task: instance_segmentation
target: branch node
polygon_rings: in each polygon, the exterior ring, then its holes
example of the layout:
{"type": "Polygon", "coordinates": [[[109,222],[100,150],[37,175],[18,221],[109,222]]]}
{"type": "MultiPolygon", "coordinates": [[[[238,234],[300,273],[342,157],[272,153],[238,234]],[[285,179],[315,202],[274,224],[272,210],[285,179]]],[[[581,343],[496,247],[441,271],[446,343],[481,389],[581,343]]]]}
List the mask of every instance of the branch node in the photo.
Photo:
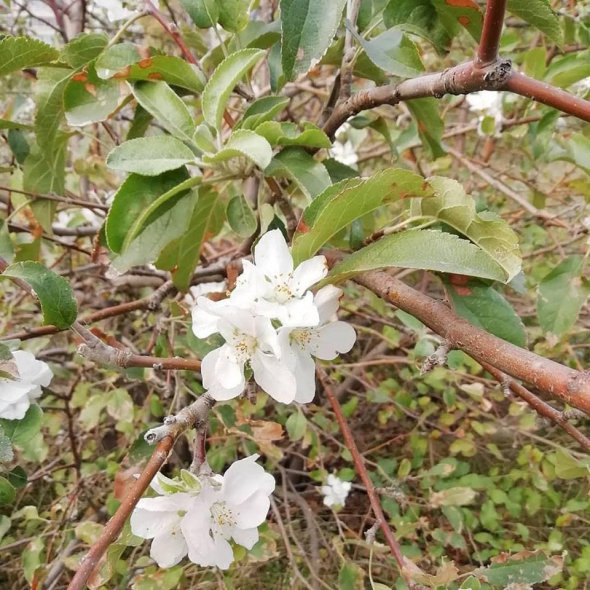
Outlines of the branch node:
{"type": "Polygon", "coordinates": [[[496,90],[501,89],[508,79],[512,71],[512,63],[510,59],[500,59],[495,62],[486,68],[487,70],[484,75],[483,79],[486,84],[487,89],[492,90],[496,90]]]}
{"type": "Polygon", "coordinates": [[[447,360],[448,354],[452,347],[450,342],[445,340],[438,347],[435,352],[426,358],[420,370],[421,376],[433,370],[437,366],[442,366],[446,364],[447,360]]]}

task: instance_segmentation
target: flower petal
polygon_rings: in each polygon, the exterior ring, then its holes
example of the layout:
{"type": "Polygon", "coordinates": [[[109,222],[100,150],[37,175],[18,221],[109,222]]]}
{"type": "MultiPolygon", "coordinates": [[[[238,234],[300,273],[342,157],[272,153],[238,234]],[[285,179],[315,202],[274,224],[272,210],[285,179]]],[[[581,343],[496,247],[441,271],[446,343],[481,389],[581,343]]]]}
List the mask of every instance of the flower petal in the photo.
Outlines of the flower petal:
{"type": "Polygon", "coordinates": [[[313,294],[308,291],[302,298],[292,299],[283,304],[275,304],[274,313],[274,317],[278,318],[283,326],[290,327],[313,327],[318,325],[320,320],[319,314],[317,308],[314,304],[313,299],[313,294]]]}
{"type": "Polygon", "coordinates": [[[295,350],[296,365],[293,371],[296,377],[297,385],[297,391],[294,402],[302,403],[308,403],[314,400],[316,390],[315,367],[315,362],[308,352],[300,350],[295,350]]]}
{"type": "Polygon", "coordinates": [[[229,345],[225,344],[223,346],[210,352],[202,359],[201,370],[204,388],[208,390],[215,399],[230,399],[241,393],[245,386],[245,380],[243,372],[243,365],[239,363],[233,354],[232,349],[229,345]],[[217,395],[221,397],[214,397],[217,395]]]}
{"type": "Polygon", "coordinates": [[[235,528],[232,533],[232,537],[235,542],[249,550],[256,544],[259,538],[258,528],[245,529],[235,528]]]}
{"type": "Polygon", "coordinates": [[[212,520],[209,502],[198,499],[196,499],[190,509],[180,523],[181,530],[187,543],[189,559],[194,563],[204,566],[214,565],[211,557],[215,548],[214,542],[211,532],[212,520]]]}
{"type": "Polygon", "coordinates": [[[242,504],[252,495],[258,492],[262,492],[269,496],[274,491],[275,485],[275,481],[273,476],[265,471],[263,467],[255,462],[259,455],[252,455],[252,456],[236,461],[228,468],[223,477],[222,492],[224,500],[233,506],[242,504]]]}
{"type": "Polygon", "coordinates": [[[314,303],[318,310],[320,321],[320,325],[330,322],[334,319],[338,309],[340,299],[342,295],[342,290],[332,285],[327,285],[319,290],[314,297],[314,303]]]}
{"type": "Polygon", "coordinates": [[[269,495],[262,491],[258,491],[252,495],[243,503],[233,508],[234,515],[237,528],[246,529],[257,527],[265,521],[270,505],[269,495]]]}
{"type": "Polygon", "coordinates": [[[141,499],[132,514],[130,520],[131,530],[134,535],[147,539],[153,538],[168,532],[178,525],[181,519],[176,511],[155,511],[145,507],[146,503],[142,504],[145,500],[156,500],[156,498],[141,499]]]}
{"type": "Polygon", "coordinates": [[[321,280],[327,275],[328,269],[326,258],[323,256],[317,256],[304,261],[296,268],[290,281],[292,288],[296,295],[300,297],[313,285],[321,280]]]}
{"type": "Polygon", "coordinates": [[[254,258],[256,266],[265,276],[272,278],[292,272],[293,268],[293,260],[284,237],[281,231],[277,229],[269,231],[262,236],[258,242],[254,250],[254,258]]]}
{"type": "Polygon", "coordinates": [[[150,557],[162,568],[169,568],[177,564],[187,555],[188,549],[185,540],[179,527],[177,526],[172,530],[157,536],[153,539],[150,550],[150,557]]]}
{"type": "Polygon", "coordinates": [[[317,338],[312,342],[313,350],[308,350],[318,358],[324,360],[332,360],[340,353],[346,353],[352,348],[356,340],[356,334],[354,328],[346,322],[340,321],[336,321],[322,327],[317,330],[317,338]]]}
{"type": "Polygon", "coordinates": [[[14,351],[13,356],[22,381],[27,382],[46,387],[48,386],[53,376],[52,372],[48,365],[44,362],[36,359],[33,354],[27,351],[14,351]]]}
{"type": "Polygon", "coordinates": [[[296,391],[296,382],[295,377],[291,372],[287,366],[274,356],[257,351],[253,356],[251,360],[251,365],[256,383],[267,393],[277,401],[283,403],[291,403],[295,397],[296,391]]]}
{"type": "Polygon", "coordinates": [[[229,568],[234,559],[232,548],[228,541],[220,535],[214,535],[214,548],[210,556],[213,562],[212,565],[216,566],[220,569],[225,570],[229,568]]]}
{"type": "Polygon", "coordinates": [[[224,314],[225,310],[230,306],[230,302],[226,299],[215,302],[204,296],[198,296],[195,307],[192,310],[192,328],[195,335],[199,338],[205,338],[219,331],[219,323],[224,314]]]}

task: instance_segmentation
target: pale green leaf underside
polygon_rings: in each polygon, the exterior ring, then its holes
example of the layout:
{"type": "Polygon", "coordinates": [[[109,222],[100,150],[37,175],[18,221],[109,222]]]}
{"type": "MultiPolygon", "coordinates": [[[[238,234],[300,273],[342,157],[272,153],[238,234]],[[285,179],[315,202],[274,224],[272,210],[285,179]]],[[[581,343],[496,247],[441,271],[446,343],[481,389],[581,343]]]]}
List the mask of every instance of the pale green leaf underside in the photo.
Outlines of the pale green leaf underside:
{"type": "Polygon", "coordinates": [[[349,255],[332,269],[327,280],[331,282],[338,282],[363,272],[389,267],[411,268],[466,275],[495,280],[502,280],[504,276],[502,268],[497,264],[482,250],[470,242],[451,234],[435,230],[408,230],[397,234],[391,234],[368,246],[349,255]]]}
{"type": "Polygon", "coordinates": [[[203,157],[203,162],[216,163],[223,162],[236,157],[244,157],[250,160],[263,170],[270,164],[272,157],[272,149],[270,144],[265,138],[253,131],[244,129],[241,129],[234,132],[225,145],[220,151],[213,155],[203,157]]]}
{"type": "Polygon", "coordinates": [[[477,213],[473,199],[467,195],[461,184],[452,179],[441,177],[433,177],[427,180],[435,192],[435,196],[427,199],[413,200],[411,207],[412,215],[417,217],[440,220],[468,238],[482,249],[504,269],[505,275],[501,280],[506,283],[520,272],[522,259],[519,251],[518,237],[505,221],[491,213],[477,213]]]}

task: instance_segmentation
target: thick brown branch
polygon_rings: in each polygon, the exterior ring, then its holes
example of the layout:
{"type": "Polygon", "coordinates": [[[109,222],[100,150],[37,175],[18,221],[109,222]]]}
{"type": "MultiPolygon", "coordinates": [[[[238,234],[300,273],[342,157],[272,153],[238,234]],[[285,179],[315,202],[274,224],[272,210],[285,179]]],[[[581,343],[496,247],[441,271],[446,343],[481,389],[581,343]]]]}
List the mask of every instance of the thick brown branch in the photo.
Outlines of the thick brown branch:
{"type": "Polygon", "coordinates": [[[540,415],[550,420],[559,426],[581,445],[588,452],[590,452],[590,439],[577,429],[574,425],[570,423],[566,416],[561,412],[552,407],[523,386],[506,375],[488,363],[480,361],[481,366],[492,375],[500,383],[506,386],[516,395],[522,399],[536,411],[540,415]]]}
{"type": "Polygon", "coordinates": [[[524,96],[541,103],[584,120],[590,122],[590,101],[577,97],[551,85],[531,78],[521,73],[513,71],[507,79],[502,89],[524,96]]]}
{"type": "Polygon", "coordinates": [[[590,373],[577,371],[498,338],[460,318],[443,303],[435,300],[383,272],[374,271],[361,274],[355,278],[356,282],[368,288],[379,296],[419,319],[435,332],[451,343],[453,347],[462,350],[479,362],[488,362],[501,371],[517,379],[527,382],[548,395],[562,400],[590,415],[590,373]]]}
{"type": "Polygon", "coordinates": [[[500,38],[502,30],[507,0],[487,0],[486,10],[477,58],[480,65],[486,65],[492,63],[497,60],[500,38]]]}
{"type": "Polygon", "coordinates": [[[82,560],[78,569],[69,585],[67,590],[84,590],[87,582],[107,549],[118,537],[126,521],[155,475],[166,461],[175,441],[175,437],[169,436],[162,439],[159,443],[142,473],[132,486],[114,515],[105,526],[99,538],[91,548],[88,553],[82,560]]]}

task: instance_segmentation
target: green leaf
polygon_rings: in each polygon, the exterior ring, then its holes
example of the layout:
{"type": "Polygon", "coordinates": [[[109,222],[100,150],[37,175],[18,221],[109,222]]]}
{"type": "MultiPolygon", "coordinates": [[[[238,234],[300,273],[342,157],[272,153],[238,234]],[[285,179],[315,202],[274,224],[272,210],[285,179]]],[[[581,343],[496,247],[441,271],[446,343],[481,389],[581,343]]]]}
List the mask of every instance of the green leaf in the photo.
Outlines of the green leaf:
{"type": "Polygon", "coordinates": [[[267,96],[254,101],[246,110],[239,125],[242,128],[255,130],[257,126],[266,121],[270,120],[287,106],[289,102],[288,97],[276,96],[267,96]]]}
{"type": "Polygon", "coordinates": [[[470,242],[451,234],[434,230],[409,230],[385,236],[378,241],[349,255],[335,266],[329,274],[329,282],[338,282],[362,272],[388,267],[413,268],[466,275],[495,280],[502,280],[504,276],[502,269],[486,253],[470,242]]]}
{"type": "Polygon", "coordinates": [[[423,144],[428,150],[433,158],[437,158],[442,156],[446,153],[442,145],[442,136],[444,129],[444,124],[439,112],[439,101],[434,98],[423,98],[406,101],[406,105],[417,122],[418,133],[423,144]]]}
{"type": "Polygon", "coordinates": [[[265,171],[265,176],[280,177],[285,177],[295,182],[301,191],[310,199],[315,197],[331,185],[331,179],[326,169],[323,164],[315,160],[305,149],[297,147],[289,147],[284,149],[272,159],[271,163],[265,171]]]}
{"type": "Polygon", "coordinates": [[[579,51],[553,60],[547,69],[544,80],[550,84],[566,88],[590,75],[590,51],[579,51]]]}
{"type": "Polygon", "coordinates": [[[258,225],[254,212],[243,195],[239,195],[232,198],[227,205],[226,215],[231,228],[241,237],[248,237],[254,234],[258,225]]]}
{"type": "Polygon", "coordinates": [[[0,118],[0,129],[24,129],[31,130],[35,128],[31,125],[27,124],[0,118]]]}
{"type": "Polygon", "coordinates": [[[218,152],[212,156],[207,155],[203,157],[203,162],[214,163],[224,162],[237,157],[247,158],[263,170],[269,165],[272,158],[272,148],[266,139],[255,132],[250,130],[238,129],[231,136],[223,148],[218,152]]]}
{"type": "Polygon", "coordinates": [[[575,458],[568,452],[564,449],[559,449],[549,457],[555,466],[555,473],[560,479],[567,480],[571,480],[581,478],[587,478],[590,474],[590,462],[587,457],[583,460],[579,460],[575,458]]]}
{"type": "Polygon", "coordinates": [[[307,419],[299,407],[288,418],[285,424],[286,429],[290,440],[294,442],[302,439],[306,432],[307,428],[307,419]]]}
{"type": "Polygon", "coordinates": [[[156,176],[164,172],[177,169],[190,162],[194,161],[195,156],[189,148],[177,138],[166,135],[159,135],[129,140],[116,147],[108,154],[106,162],[109,167],[116,170],[121,170],[147,176],[156,176]]]}
{"type": "Polygon", "coordinates": [[[4,433],[10,440],[12,444],[20,447],[24,446],[40,431],[43,413],[41,409],[38,405],[34,404],[30,406],[25,415],[21,420],[12,420],[0,419],[0,425],[4,431],[4,433]]]}
{"type": "Polygon", "coordinates": [[[215,70],[204,89],[202,97],[202,108],[205,121],[218,130],[220,130],[223,113],[232,90],[249,69],[259,61],[265,54],[264,50],[254,49],[243,49],[228,56],[215,70]]]}
{"type": "Polygon", "coordinates": [[[340,23],[342,12],[347,0],[333,0],[329,2],[319,2],[315,0],[280,0],[280,4],[282,28],[281,57],[283,72],[287,80],[292,80],[300,74],[307,72],[313,64],[322,57],[330,45],[340,23]]]}
{"type": "Polygon", "coordinates": [[[520,254],[517,235],[504,220],[489,212],[477,213],[473,199],[466,194],[462,185],[453,179],[441,177],[433,177],[428,180],[435,192],[435,197],[413,201],[411,205],[411,212],[412,216],[429,219],[438,219],[468,238],[491,256],[505,271],[504,282],[508,282],[520,272],[522,259],[520,254]]]}
{"type": "Polygon", "coordinates": [[[478,494],[473,488],[462,486],[458,486],[445,489],[438,492],[433,492],[430,494],[429,503],[431,507],[436,508],[443,506],[462,506],[472,504],[478,494]]]}
{"type": "Polygon", "coordinates": [[[439,18],[443,23],[446,29],[454,34],[463,27],[467,30],[473,39],[478,43],[480,38],[483,24],[483,14],[475,0],[431,0],[438,14],[439,18]]]}
{"type": "Polygon", "coordinates": [[[141,57],[137,48],[133,43],[123,42],[125,43],[116,44],[106,49],[97,59],[95,65],[96,70],[99,77],[105,79],[109,79],[116,75],[118,78],[122,75],[126,73],[126,68],[140,61],[141,57]]]}
{"type": "Polygon", "coordinates": [[[62,329],[68,328],[77,318],[77,304],[72,290],[67,280],[46,268],[42,264],[30,261],[18,262],[8,266],[1,276],[23,280],[33,288],[39,300],[42,310],[45,324],[51,324],[62,329]]]}
{"type": "Polygon", "coordinates": [[[552,9],[549,0],[508,0],[507,5],[507,10],[538,29],[546,35],[559,46],[563,41],[563,37],[558,16],[552,9]]]}
{"type": "Polygon", "coordinates": [[[16,490],[8,480],[4,477],[0,477],[0,506],[11,504],[15,500],[16,496],[16,490]]]}
{"type": "Polygon", "coordinates": [[[219,8],[216,0],[180,0],[180,2],[198,28],[208,28],[213,26],[217,23],[219,16],[219,8]]]}
{"type": "Polygon", "coordinates": [[[590,139],[580,133],[572,133],[567,139],[565,143],[565,153],[559,155],[556,159],[568,161],[573,163],[577,166],[582,169],[588,174],[590,174],[590,139]]]}
{"type": "Polygon", "coordinates": [[[0,426],[0,463],[13,461],[14,455],[11,443],[10,438],[6,435],[2,426],[0,426]]]}
{"type": "Polygon", "coordinates": [[[290,122],[267,121],[259,124],[256,128],[256,133],[265,137],[272,146],[302,146],[316,148],[329,148],[333,145],[330,140],[322,130],[312,123],[303,123],[303,130],[301,130],[297,124],[290,122]]]}
{"type": "Polygon", "coordinates": [[[166,172],[155,177],[149,177],[133,174],[126,179],[115,194],[111,207],[108,213],[105,225],[105,233],[108,246],[113,252],[120,253],[128,235],[138,218],[160,197],[181,184],[190,178],[185,168],[173,171],[166,172]]]}
{"type": "Polygon", "coordinates": [[[492,565],[485,567],[481,567],[471,572],[477,578],[494,586],[505,588],[511,587],[515,588],[519,585],[528,586],[545,581],[562,571],[564,556],[547,556],[541,552],[534,552],[524,551],[512,555],[504,553],[492,558],[492,565]]]}
{"type": "Polygon", "coordinates": [[[164,82],[138,82],[133,85],[132,92],[139,104],[155,118],[168,131],[174,136],[182,140],[192,141],[192,137],[195,131],[195,124],[187,106],[177,94],[164,82]]]}
{"type": "Polygon", "coordinates": [[[345,561],[341,567],[338,574],[338,590],[359,590],[360,588],[364,588],[364,572],[360,566],[351,561],[345,561]]]}
{"type": "Polygon", "coordinates": [[[368,41],[364,40],[361,36],[358,40],[373,63],[390,74],[404,78],[414,77],[421,74],[424,70],[420,55],[415,44],[405,35],[403,31],[397,28],[392,28],[382,33],[376,37],[368,41]]]}
{"type": "Polygon", "coordinates": [[[172,271],[172,280],[176,287],[182,291],[188,290],[194,270],[199,262],[202,245],[205,240],[217,234],[221,229],[224,219],[224,209],[218,194],[205,185],[199,188],[199,197],[186,232],[178,239],[168,245],[162,252],[156,264],[158,268],[166,269],[172,271]]]}
{"type": "Polygon", "coordinates": [[[6,36],[0,40],[0,76],[26,68],[47,64],[56,60],[59,56],[59,52],[55,49],[47,44],[35,39],[27,37],[18,37],[6,36]]]}
{"type": "Polygon", "coordinates": [[[570,330],[575,323],[582,307],[590,294],[590,281],[583,276],[584,260],[581,256],[570,256],[564,260],[548,274],[544,277],[538,287],[537,296],[537,313],[541,327],[545,331],[561,336],[570,330]]]}
{"type": "Polygon", "coordinates": [[[139,234],[126,245],[121,254],[112,260],[113,266],[122,273],[133,266],[145,264],[155,261],[166,246],[184,234],[191,219],[197,198],[196,191],[184,191],[168,199],[147,222],[139,234]]]}
{"type": "Polygon", "coordinates": [[[512,307],[500,293],[491,287],[477,280],[470,280],[464,285],[457,285],[452,282],[446,284],[448,294],[452,302],[455,312],[475,326],[482,328],[498,337],[521,347],[526,347],[527,337],[523,323],[512,307]]]}
{"type": "Polygon", "coordinates": [[[409,171],[400,169],[387,169],[369,178],[354,178],[340,182],[327,188],[304,211],[293,240],[293,256],[297,263],[311,257],[336,234],[354,221],[386,203],[398,201],[403,198],[428,196],[432,194],[432,190],[422,177],[409,171]]]}
{"type": "Polygon", "coordinates": [[[230,32],[236,33],[243,30],[247,26],[248,22],[249,0],[216,0],[219,11],[219,17],[218,22],[224,29],[230,32]]]}
{"type": "Polygon", "coordinates": [[[118,107],[120,95],[118,81],[103,80],[97,76],[94,65],[90,64],[84,71],[72,76],[65,86],[63,99],[66,119],[70,126],[82,126],[106,120],[118,107]]]}
{"type": "Polygon", "coordinates": [[[108,41],[108,36],[103,33],[82,33],[72,40],[62,49],[61,56],[61,60],[65,61],[72,68],[77,69],[81,67],[95,59],[100,55],[107,45],[108,41]]]}

